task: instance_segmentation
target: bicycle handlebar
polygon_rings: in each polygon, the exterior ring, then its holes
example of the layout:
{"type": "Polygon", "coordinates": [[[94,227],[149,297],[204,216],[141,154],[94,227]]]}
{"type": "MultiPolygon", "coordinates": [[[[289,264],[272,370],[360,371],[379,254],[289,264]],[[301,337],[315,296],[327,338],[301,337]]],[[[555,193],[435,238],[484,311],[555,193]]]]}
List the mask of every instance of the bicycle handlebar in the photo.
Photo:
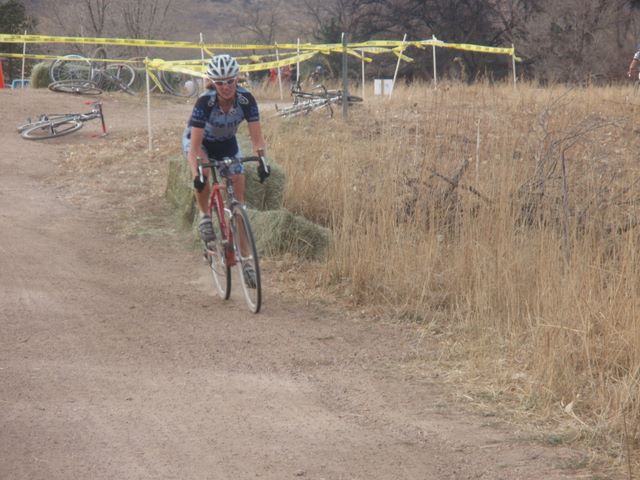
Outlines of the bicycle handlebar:
{"type": "Polygon", "coordinates": [[[225,157],[220,160],[206,161],[202,161],[201,157],[197,157],[199,178],[201,182],[204,182],[203,170],[206,168],[212,168],[220,164],[227,166],[237,163],[259,162],[268,169],[268,164],[265,156],[248,156],[246,157],[225,157]]]}

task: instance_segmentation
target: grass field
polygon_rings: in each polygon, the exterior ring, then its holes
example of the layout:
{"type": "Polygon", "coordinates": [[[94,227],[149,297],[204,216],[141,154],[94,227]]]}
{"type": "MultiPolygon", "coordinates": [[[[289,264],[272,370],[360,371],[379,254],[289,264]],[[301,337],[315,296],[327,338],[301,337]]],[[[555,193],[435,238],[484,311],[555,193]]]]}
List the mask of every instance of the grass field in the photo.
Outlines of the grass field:
{"type": "Polygon", "coordinates": [[[605,449],[622,464],[640,460],[640,275],[639,267],[640,173],[636,151],[640,149],[640,128],[635,123],[640,113],[640,96],[629,86],[602,88],[537,87],[532,85],[445,85],[415,84],[410,87],[397,87],[391,99],[368,95],[365,104],[351,110],[348,122],[312,114],[302,119],[265,121],[270,153],[286,169],[288,177],[286,208],[331,228],[335,236],[329,260],[316,266],[314,281],[340,293],[355,305],[373,307],[395,317],[417,322],[427,338],[437,338],[445,348],[443,358],[462,372],[456,380],[474,385],[475,391],[493,392],[492,401],[507,403],[513,413],[564,425],[573,437],[605,449]]]}

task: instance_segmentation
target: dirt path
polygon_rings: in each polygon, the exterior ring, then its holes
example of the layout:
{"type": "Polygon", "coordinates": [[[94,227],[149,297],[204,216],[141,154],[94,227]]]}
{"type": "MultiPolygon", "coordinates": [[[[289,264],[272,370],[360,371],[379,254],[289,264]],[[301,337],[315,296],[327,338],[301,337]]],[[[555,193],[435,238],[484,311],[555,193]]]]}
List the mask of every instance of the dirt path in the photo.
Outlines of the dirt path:
{"type": "MultiPolygon", "coordinates": [[[[111,135],[104,140],[91,137],[99,128],[90,124],[72,136],[48,142],[26,142],[15,131],[15,126],[29,114],[77,109],[80,99],[46,92],[0,92],[0,395],[0,479],[289,479],[541,479],[586,478],[567,468],[576,464],[577,453],[526,443],[518,433],[491,419],[475,417],[449,405],[447,393],[431,371],[408,375],[408,365],[430,357],[409,327],[398,327],[340,316],[328,309],[280,299],[266,272],[266,302],[261,315],[249,315],[240,302],[223,303],[214,296],[205,267],[184,232],[177,232],[156,218],[163,210],[162,202],[136,201],[130,212],[121,206],[136,195],[136,185],[152,170],[162,177],[164,169],[132,162],[123,154],[100,170],[66,169],[64,158],[70,146],[88,144],[87,150],[115,149],[136,134],[145,146],[145,105],[112,97],[104,99],[111,135]],[[114,225],[125,216],[147,234],[129,235],[114,225]],[[112,191],[118,185],[130,186],[127,194],[119,197],[112,191]]],[[[160,126],[181,125],[191,108],[185,103],[165,103],[154,119],[160,126]]]]}

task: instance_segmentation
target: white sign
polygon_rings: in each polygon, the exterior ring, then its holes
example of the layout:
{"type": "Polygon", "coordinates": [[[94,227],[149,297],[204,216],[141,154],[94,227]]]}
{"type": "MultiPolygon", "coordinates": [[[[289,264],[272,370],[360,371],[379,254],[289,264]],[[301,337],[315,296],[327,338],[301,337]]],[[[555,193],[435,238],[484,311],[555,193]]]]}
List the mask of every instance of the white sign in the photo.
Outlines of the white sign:
{"type": "Polygon", "coordinates": [[[392,91],[393,83],[393,79],[374,79],[374,95],[390,95],[392,91]]]}

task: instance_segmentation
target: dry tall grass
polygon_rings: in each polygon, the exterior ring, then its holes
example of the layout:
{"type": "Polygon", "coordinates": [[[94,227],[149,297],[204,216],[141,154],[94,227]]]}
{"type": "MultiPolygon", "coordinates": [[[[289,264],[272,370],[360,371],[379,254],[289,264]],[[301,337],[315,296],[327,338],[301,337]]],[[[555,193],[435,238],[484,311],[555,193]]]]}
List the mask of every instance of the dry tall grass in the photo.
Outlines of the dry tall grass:
{"type": "Polygon", "coordinates": [[[634,123],[640,113],[640,96],[629,87],[567,89],[504,85],[447,86],[417,85],[396,89],[392,99],[368,96],[364,105],[353,109],[348,122],[315,115],[292,120],[264,120],[271,152],[288,174],[287,208],[332,228],[335,242],[327,263],[318,266],[320,279],[347,287],[355,302],[383,304],[392,311],[445,330],[485,368],[493,368],[496,382],[509,382],[528,404],[548,413],[559,410],[573,421],[584,438],[607,441],[623,453],[640,445],[640,273],[639,269],[640,173],[636,152],[640,151],[640,128],[634,123]]]}

